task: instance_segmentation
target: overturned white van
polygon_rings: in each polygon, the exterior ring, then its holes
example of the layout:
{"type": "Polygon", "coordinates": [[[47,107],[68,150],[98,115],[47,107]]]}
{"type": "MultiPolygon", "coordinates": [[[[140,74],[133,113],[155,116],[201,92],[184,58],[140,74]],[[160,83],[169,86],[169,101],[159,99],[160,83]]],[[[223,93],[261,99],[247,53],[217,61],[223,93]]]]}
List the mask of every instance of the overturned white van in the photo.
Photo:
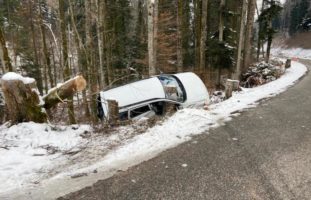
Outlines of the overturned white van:
{"type": "Polygon", "coordinates": [[[117,100],[119,107],[119,116],[120,120],[137,119],[144,117],[150,117],[156,115],[163,115],[165,112],[167,104],[173,104],[178,108],[202,106],[209,98],[208,92],[203,82],[198,76],[190,72],[185,73],[172,74],[164,74],[131,83],[101,92],[98,97],[98,118],[104,119],[108,117],[109,108],[108,110],[107,100],[117,100]]]}

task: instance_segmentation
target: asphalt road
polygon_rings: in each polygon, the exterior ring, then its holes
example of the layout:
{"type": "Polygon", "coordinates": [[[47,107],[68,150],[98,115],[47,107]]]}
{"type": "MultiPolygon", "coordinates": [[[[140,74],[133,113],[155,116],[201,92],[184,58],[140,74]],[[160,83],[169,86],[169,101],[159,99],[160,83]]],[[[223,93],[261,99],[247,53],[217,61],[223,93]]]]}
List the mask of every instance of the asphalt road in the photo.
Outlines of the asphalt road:
{"type": "MultiPolygon", "coordinates": [[[[157,157],[116,175],[108,179],[99,181],[93,185],[58,199],[79,199],[83,200],[112,199],[200,199],[208,200],[221,199],[243,200],[258,199],[284,199],[311,200],[311,75],[307,75],[304,79],[284,93],[262,103],[256,108],[246,111],[226,124],[226,125],[194,138],[190,141],[175,148],[162,153],[157,157]]],[[[311,67],[311,62],[304,62],[311,67]]]]}

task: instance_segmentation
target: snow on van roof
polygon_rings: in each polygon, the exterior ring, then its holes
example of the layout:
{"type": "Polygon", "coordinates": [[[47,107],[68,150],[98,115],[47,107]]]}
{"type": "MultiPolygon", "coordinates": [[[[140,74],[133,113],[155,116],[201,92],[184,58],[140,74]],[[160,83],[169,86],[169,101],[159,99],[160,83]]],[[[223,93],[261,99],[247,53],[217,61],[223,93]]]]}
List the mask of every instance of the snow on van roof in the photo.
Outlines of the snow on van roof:
{"type": "Polygon", "coordinates": [[[161,98],[165,98],[165,93],[162,85],[160,81],[157,77],[153,77],[153,78],[146,79],[135,82],[122,86],[102,92],[100,94],[104,101],[105,100],[115,100],[119,103],[119,107],[127,106],[136,103],[152,99],[161,98]]]}

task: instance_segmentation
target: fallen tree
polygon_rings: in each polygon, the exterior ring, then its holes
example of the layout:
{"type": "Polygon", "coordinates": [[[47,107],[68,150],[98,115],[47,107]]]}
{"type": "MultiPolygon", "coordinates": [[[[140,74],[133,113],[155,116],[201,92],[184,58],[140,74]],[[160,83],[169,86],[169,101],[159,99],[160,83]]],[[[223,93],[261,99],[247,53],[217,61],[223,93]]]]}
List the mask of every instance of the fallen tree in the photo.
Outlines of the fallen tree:
{"type": "Polygon", "coordinates": [[[65,99],[73,96],[77,92],[82,91],[86,86],[86,81],[82,76],[78,76],[65,82],[50,90],[47,95],[41,98],[38,91],[35,80],[31,78],[23,77],[21,75],[11,72],[9,72],[2,77],[2,90],[7,111],[7,115],[9,120],[13,123],[18,123],[22,122],[33,121],[39,123],[43,123],[47,121],[47,115],[44,109],[49,109],[55,106],[60,102],[64,102],[65,99]]]}
{"type": "Polygon", "coordinates": [[[57,104],[64,101],[64,99],[66,99],[73,96],[76,92],[79,92],[85,89],[86,85],[86,80],[82,77],[84,76],[79,75],[74,78],[69,80],[62,84],[59,84],[57,87],[50,89],[47,95],[43,97],[44,105],[43,107],[47,109],[49,109],[53,107],[57,104]]]}

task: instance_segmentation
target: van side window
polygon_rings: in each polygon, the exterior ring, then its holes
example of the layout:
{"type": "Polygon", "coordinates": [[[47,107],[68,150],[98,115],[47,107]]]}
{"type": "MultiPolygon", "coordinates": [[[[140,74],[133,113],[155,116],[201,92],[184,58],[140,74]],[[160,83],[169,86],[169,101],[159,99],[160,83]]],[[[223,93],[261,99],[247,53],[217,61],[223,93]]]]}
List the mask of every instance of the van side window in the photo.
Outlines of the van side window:
{"type": "Polygon", "coordinates": [[[128,120],[128,112],[126,111],[127,112],[123,112],[119,113],[119,116],[120,120],[128,120]]]}
{"type": "Polygon", "coordinates": [[[146,112],[150,111],[150,109],[149,105],[148,105],[134,109],[130,111],[130,118],[133,118],[138,116],[146,112]]]}

